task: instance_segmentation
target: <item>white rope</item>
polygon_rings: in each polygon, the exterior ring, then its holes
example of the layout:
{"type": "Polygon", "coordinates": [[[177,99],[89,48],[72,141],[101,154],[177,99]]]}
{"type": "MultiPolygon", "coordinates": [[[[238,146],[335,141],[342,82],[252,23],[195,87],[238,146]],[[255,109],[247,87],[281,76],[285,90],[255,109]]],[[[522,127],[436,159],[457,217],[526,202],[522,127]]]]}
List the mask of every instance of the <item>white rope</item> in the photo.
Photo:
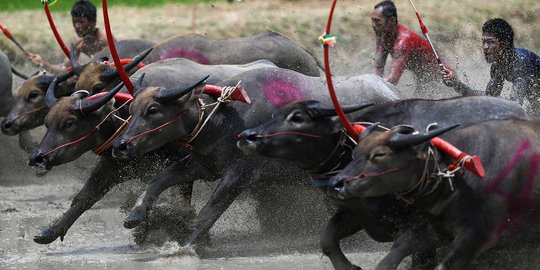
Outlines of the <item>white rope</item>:
{"type": "Polygon", "coordinates": [[[192,134],[190,139],[185,143],[188,144],[196,138],[206,125],[211,118],[217,111],[220,105],[224,103],[228,103],[234,101],[230,97],[235,90],[239,87],[241,81],[237,81],[239,82],[234,87],[228,86],[223,87],[220,97],[218,97],[216,102],[208,104],[204,104],[200,99],[201,105],[201,110],[204,112],[209,106],[215,106],[212,110],[208,115],[201,125],[198,126],[193,134],[192,134]]]}

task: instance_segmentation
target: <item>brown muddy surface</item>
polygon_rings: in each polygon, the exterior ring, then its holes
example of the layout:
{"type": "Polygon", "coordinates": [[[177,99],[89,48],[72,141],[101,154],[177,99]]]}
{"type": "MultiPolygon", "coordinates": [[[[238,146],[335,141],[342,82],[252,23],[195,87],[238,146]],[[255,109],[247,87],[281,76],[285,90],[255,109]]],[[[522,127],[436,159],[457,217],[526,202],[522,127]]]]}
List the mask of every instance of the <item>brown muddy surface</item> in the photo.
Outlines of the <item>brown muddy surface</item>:
{"type": "MultiPolygon", "coordinates": [[[[82,186],[97,158],[89,154],[72,163],[55,168],[44,175],[40,175],[25,165],[27,156],[19,149],[17,139],[0,134],[0,269],[266,269],[333,269],[329,261],[318,249],[318,235],[328,215],[318,193],[313,188],[278,186],[273,196],[281,199],[281,204],[288,206],[266,213],[261,208],[254,192],[243,194],[216,224],[211,231],[212,245],[204,252],[205,258],[196,257],[191,247],[180,247],[175,241],[168,241],[166,233],[158,231],[150,234],[166,243],[159,246],[150,245],[140,246],[136,244],[133,231],[122,228],[122,222],[135,199],[147,185],[138,180],[120,185],[77,220],[62,242],[58,240],[48,245],[40,245],[31,241],[34,235],[61,215],[69,206],[72,199],[82,186]],[[269,233],[261,227],[261,217],[275,221],[276,229],[269,233]]],[[[109,10],[114,32],[118,39],[139,38],[158,40],[194,31],[215,38],[223,38],[254,34],[270,29],[283,33],[306,48],[322,61],[322,50],[316,40],[323,30],[330,1],[247,1],[242,3],[188,6],[172,5],[157,8],[139,9],[128,7],[114,7],[109,10]]],[[[460,76],[477,88],[483,88],[488,81],[489,67],[484,61],[480,48],[478,30],[484,19],[500,15],[509,18],[518,31],[518,45],[540,52],[538,23],[540,3],[530,0],[508,1],[479,1],[467,0],[450,2],[434,1],[417,5],[430,29],[433,39],[448,62],[457,67],[460,76]]],[[[340,39],[331,56],[332,72],[336,75],[351,75],[372,72],[373,36],[369,27],[369,14],[375,2],[357,1],[339,1],[333,28],[340,39]]],[[[61,60],[62,56],[54,50],[56,46],[42,12],[30,11],[3,13],[0,6],[0,18],[30,51],[40,53],[47,59],[61,60]]],[[[513,247],[493,249],[478,259],[470,269],[538,269],[540,264],[540,246],[537,241],[519,242],[513,247]]],[[[344,249],[350,260],[366,269],[372,269],[390,248],[390,244],[379,244],[361,233],[344,242],[344,249]]],[[[196,209],[200,209],[216,185],[198,182],[192,199],[196,209]]],[[[402,23],[418,32],[415,17],[405,1],[398,3],[402,23]]],[[[68,41],[73,35],[68,14],[54,14],[60,32],[68,41]]],[[[415,81],[407,71],[397,85],[403,97],[411,97],[415,81]]],[[[457,95],[441,84],[431,89],[430,96],[441,98],[457,95]]],[[[15,56],[18,67],[29,72],[36,69],[15,56]]],[[[32,132],[37,141],[43,133],[42,129],[32,132]]],[[[10,44],[8,50],[12,56],[18,53],[10,44]]],[[[408,259],[399,269],[408,269],[408,259]]],[[[102,25],[102,18],[98,11],[98,24],[102,25]]]]}

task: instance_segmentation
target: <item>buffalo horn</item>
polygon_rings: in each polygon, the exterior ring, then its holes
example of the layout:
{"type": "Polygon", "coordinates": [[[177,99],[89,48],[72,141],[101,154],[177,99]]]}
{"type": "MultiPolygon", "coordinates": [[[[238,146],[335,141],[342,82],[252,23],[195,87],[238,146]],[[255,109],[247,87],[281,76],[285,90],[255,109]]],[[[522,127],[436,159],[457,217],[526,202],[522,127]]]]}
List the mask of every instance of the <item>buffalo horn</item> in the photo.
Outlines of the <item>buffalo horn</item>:
{"type": "MultiPolygon", "coordinates": [[[[308,108],[312,113],[311,117],[315,119],[319,119],[323,118],[332,117],[337,115],[337,113],[333,107],[321,107],[320,103],[315,103],[308,108]]],[[[368,107],[373,105],[373,103],[368,103],[370,104],[352,105],[342,106],[342,111],[343,109],[344,113],[349,113],[364,109],[368,107]]]]}
{"type": "Polygon", "coordinates": [[[95,111],[104,105],[115,96],[115,94],[119,92],[120,90],[124,85],[125,84],[121,83],[111,90],[105,95],[93,100],[89,100],[81,99],[76,102],[74,110],[78,109],[82,115],[87,115],[95,111]]]}
{"type": "Polygon", "coordinates": [[[39,79],[38,84],[42,89],[46,89],[50,86],[54,79],[58,77],[57,84],[62,82],[66,80],[74,74],[74,72],[72,71],[68,71],[68,72],[55,75],[44,75],[39,79]]]}
{"type": "Polygon", "coordinates": [[[145,73],[142,73],[140,77],[138,79],[134,87],[133,92],[133,96],[136,96],[139,91],[140,91],[142,87],[142,83],[145,75],[145,73]]]}
{"type": "Polygon", "coordinates": [[[378,128],[380,124],[380,122],[376,122],[368,126],[360,135],[360,140],[365,138],[366,137],[378,128]]]}
{"type": "Polygon", "coordinates": [[[56,95],[56,88],[57,84],[66,80],[73,75],[73,71],[69,71],[69,72],[64,73],[54,76],[43,76],[46,78],[42,78],[39,83],[44,85],[48,82],[48,86],[45,97],[45,101],[46,105],[50,108],[51,107],[55,104],[57,100],[56,95]]]}
{"type": "Polygon", "coordinates": [[[72,69],[77,75],[80,75],[82,71],[82,66],[77,58],[75,54],[75,48],[73,43],[71,43],[70,46],[70,61],[72,69]]]}
{"type": "Polygon", "coordinates": [[[408,133],[406,134],[397,132],[393,134],[389,140],[389,145],[397,149],[401,149],[404,148],[409,147],[423,143],[431,139],[447,132],[459,126],[458,124],[444,128],[436,129],[427,132],[421,133],[408,133]]]}
{"type": "MultiPolygon", "coordinates": [[[[134,57],[131,62],[123,66],[124,70],[127,72],[131,71],[131,70],[139,64],[153,49],[154,48],[149,48],[140,54],[134,57]]],[[[118,70],[115,68],[107,68],[101,75],[103,80],[107,82],[110,82],[116,79],[119,75],[118,70]]]]}
{"type": "Polygon", "coordinates": [[[208,75],[201,79],[200,79],[196,82],[186,87],[167,89],[160,89],[160,91],[156,94],[155,98],[158,102],[163,103],[169,102],[170,101],[175,100],[185,95],[205,81],[211,75],[208,75]]]}

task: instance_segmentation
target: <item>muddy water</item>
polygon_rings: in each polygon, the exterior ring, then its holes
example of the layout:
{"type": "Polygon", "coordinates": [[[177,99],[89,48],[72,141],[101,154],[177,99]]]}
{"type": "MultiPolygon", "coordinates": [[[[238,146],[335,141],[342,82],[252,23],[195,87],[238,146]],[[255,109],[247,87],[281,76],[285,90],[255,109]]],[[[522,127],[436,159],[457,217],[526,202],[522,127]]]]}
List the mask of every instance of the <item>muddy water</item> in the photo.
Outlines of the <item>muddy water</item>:
{"type": "MultiPolygon", "coordinates": [[[[132,196],[140,192],[145,185],[136,181],[120,185],[78,220],[68,233],[63,242],[58,240],[48,245],[39,245],[32,241],[32,236],[68,208],[73,197],[80,188],[96,160],[94,156],[88,155],[71,164],[58,167],[41,176],[24,165],[25,154],[19,151],[16,138],[0,136],[2,155],[0,161],[0,269],[175,269],[332,269],[329,259],[322,256],[318,248],[318,229],[300,227],[267,235],[261,232],[261,225],[257,217],[257,203],[249,193],[240,197],[211,230],[212,246],[206,250],[204,259],[198,258],[191,247],[180,247],[175,241],[167,241],[161,246],[148,245],[140,246],[135,243],[132,231],[124,229],[122,225],[125,214],[121,206],[133,201],[132,196]],[[302,233],[303,229],[310,233],[302,233]]],[[[471,269],[538,269],[540,249],[537,241],[504,249],[496,249],[479,258],[471,269]]],[[[351,260],[365,269],[373,269],[391,246],[374,242],[361,233],[344,242],[344,249],[351,260]]],[[[198,210],[216,185],[198,182],[194,192],[193,202],[198,210]]],[[[411,263],[407,259],[399,269],[408,269],[411,263]]],[[[317,227],[321,228],[324,218],[316,217],[317,227]]]]}
{"type": "MultiPolygon", "coordinates": [[[[126,215],[120,206],[132,200],[133,195],[141,191],[144,184],[135,181],[120,185],[90,210],[83,215],[68,232],[63,242],[58,240],[48,245],[40,245],[33,242],[32,238],[38,231],[58,217],[69,207],[71,200],[81,187],[96,160],[95,156],[87,155],[73,163],[57,167],[42,176],[23,164],[26,156],[19,148],[15,137],[0,136],[3,156],[0,160],[0,269],[94,269],[99,268],[122,269],[167,269],[179,267],[183,269],[332,269],[330,262],[319,254],[318,247],[318,236],[316,232],[309,234],[292,235],[288,232],[275,232],[269,236],[262,235],[256,212],[257,203],[250,194],[243,195],[220,220],[212,230],[212,246],[206,250],[206,259],[199,259],[192,248],[178,246],[177,242],[170,241],[161,246],[148,245],[143,247],[136,244],[131,231],[123,228],[122,222],[126,215]]],[[[362,234],[349,241],[347,249],[354,253],[351,258],[365,266],[374,266],[388,246],[375,243],[362,234]]],[[[199,210],[216,184],[197,183],[193,202],[199,210]]]]}

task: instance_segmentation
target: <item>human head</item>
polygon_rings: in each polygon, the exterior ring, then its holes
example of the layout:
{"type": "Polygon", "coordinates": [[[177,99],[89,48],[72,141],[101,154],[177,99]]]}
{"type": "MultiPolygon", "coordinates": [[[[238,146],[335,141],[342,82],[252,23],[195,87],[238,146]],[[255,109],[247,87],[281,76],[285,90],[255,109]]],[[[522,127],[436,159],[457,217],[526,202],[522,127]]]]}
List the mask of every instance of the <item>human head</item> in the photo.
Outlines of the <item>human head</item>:
{"type": "Polygon", "coordinates": [[[510,52],[514,47],[514,32],[511,26],[508,22],[503,19],[497,18],[486,21],[482,27],[482,37],[483,49],[486,60],[489,63],[496,61],[501,58],[505,54],[510,52]]]}
{"type": "Polygon", "coordinates": [[[398,23],[397,10],[393,2],[386,0],[376,4],[372,13],[372,26],[374,31],[377,36],[381,36],[391,31],[395,31],[397,23],[398,23]]]}
{"type": "Polygon", "coordinates": [[[91,31],[95,29],[96,19],[97,15],[96,8],[92,3],[87,0],[78,0],[73,6],[71,10],[72,22],[76,32],[79,37],[83,37],[91,31]]]}

